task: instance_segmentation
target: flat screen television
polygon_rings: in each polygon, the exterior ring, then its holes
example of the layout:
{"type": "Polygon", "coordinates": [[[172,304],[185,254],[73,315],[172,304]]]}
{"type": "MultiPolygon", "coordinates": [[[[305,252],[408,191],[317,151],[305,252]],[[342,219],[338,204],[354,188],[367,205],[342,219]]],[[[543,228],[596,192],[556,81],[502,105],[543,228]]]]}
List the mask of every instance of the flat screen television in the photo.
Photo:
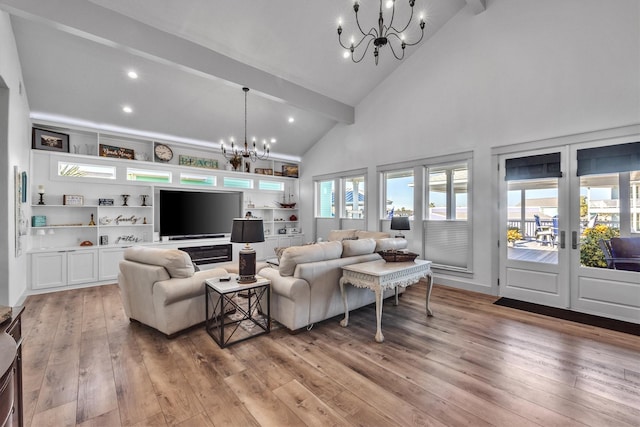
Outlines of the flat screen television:
{"type": "Polygon", "coordinates": [[[222,237],[231,233],[233,219],[242,217],[242,192],[209,192],[166,190],[159,190],[159,211],[160,235],[175,239],[222,237]]]}

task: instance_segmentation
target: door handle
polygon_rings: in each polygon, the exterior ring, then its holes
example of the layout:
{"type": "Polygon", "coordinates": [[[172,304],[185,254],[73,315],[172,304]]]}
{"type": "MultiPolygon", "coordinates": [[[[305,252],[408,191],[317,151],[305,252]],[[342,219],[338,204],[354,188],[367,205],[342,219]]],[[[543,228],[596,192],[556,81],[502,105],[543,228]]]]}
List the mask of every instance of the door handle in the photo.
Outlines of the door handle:
{"type": "Polygon", "coordinates": [[[572,249],[577,249],[578,245],[577,238],[577,233],[576,231],[572,231],[572,249]]]}
{"type": "Polygon", "coordinates": [[[566,245],[565,244],[565,231],[561,231],[560,234],[560,248],[563,249],[564,249],[566,245]]]}

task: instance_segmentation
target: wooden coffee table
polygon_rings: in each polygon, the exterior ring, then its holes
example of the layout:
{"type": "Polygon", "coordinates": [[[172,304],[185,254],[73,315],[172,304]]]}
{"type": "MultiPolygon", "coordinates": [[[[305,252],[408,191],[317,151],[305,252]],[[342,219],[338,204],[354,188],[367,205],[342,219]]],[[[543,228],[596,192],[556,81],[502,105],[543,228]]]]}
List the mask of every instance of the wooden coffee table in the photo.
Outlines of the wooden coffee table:
{"type": "Polygon", "coordinates": [[[345,310],[345,318],[339,323],[344,327],[348,327],[349,311],[345,290],[346,284],[361,288],[368,288],[375,292],[376,302],[376,312],[377,330],[375,336],[376,342],[384,342],[384,337],[381,330],[382,304],[384,292],[389,289],[395,289],[395,305],[398,305],[398,287],[407,287],[425,278],[427,279],[426,312],[428,316],[432,316],[432,312],[429,306],[430,297],[433,281],[431,269],[431,261],[421,260],[416,260],[408,262],[388,262],[381,260],[343,266],[343,275],[339,282],[345,310]]]}

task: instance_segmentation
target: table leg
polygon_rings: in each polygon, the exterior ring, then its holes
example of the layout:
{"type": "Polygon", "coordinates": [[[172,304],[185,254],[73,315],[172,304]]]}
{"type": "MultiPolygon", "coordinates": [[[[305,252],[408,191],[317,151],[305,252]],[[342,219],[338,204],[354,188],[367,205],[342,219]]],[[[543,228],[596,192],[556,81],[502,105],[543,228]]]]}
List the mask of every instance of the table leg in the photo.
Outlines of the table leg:
{"type": "Polygon", "coordinates": [[[376,306],[376,315],[377,329],[375,339],[378,342],[384,342],[384,337],[381,330],[382,306],[383,308],[383,292],[380,287],[376,287],[374,291],[375,291],[376,306]]]}
{"type": "Polygon", "coordinates": [[[426,278],[427,282],[426,303],[426,312],[428,316],[433,316],[432,310],[430,308],[430,298],[433,285],[433,273],[429,272],[426,278]]]}
{"type": "Polygon", "coordinates": [[[342,297],[344,306],[344,315],[345,313],[343,320],[340,321],[340,325],[343,327],[347,327],[348,326],[349,318],[349,312],[347,298],[345,292],[345,285],[346,285],[343,280],[343,278],[341,278],[339,282],[342,297]]]}
{"type": "Polygon", "coordinates": [[[397,306],[399,304],[398,297],[398,288],[400,287],[396,286],[395,287],[395,301],[394,305],[397,306]]]}

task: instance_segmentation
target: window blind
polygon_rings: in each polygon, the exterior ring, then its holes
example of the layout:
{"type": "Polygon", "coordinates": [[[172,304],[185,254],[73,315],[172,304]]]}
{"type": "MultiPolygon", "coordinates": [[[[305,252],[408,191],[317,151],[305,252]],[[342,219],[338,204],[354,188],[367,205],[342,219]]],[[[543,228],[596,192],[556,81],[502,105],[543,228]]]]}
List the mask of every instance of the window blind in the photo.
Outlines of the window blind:
{"type": "Polygon", "coordinates": [[[607,146],[578,150],[577,155],[578,168],[577,169],[577,176],[597,174],[634,171],[635,170],[640,170],[640,142],[629,143],[607,146]]]}
{"type": "Polygon", "coordinates": [[[555,177],[562,177],[562,173],[560,165],[560,152],[547,154],[507,159],[505,164],[506,170],[505,180],[510,180],[533,179],[555,177]]]}

